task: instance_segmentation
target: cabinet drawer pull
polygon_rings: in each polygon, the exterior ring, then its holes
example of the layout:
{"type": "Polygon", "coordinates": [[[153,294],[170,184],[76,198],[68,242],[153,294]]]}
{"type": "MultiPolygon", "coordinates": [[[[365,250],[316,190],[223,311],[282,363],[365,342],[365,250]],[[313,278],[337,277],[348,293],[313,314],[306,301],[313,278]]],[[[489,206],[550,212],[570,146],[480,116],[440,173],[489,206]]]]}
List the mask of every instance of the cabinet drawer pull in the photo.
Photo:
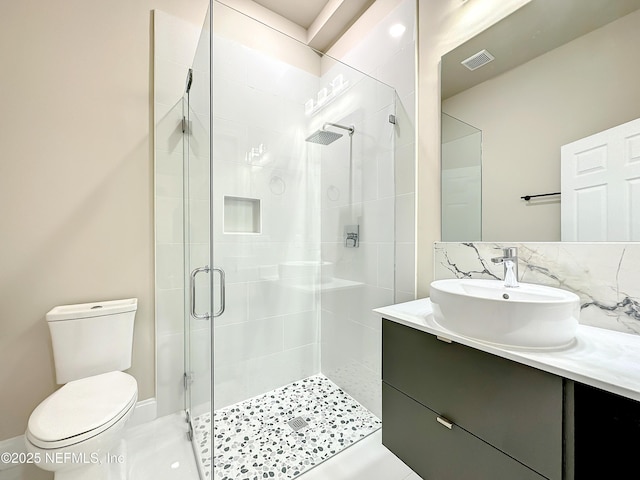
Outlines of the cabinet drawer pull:
{"type": "Polygon", "coordinates": [[[452,343],[452,340],[446,338],[441,336],[436,336],[437,340],[439,340],[446,343],[452,343]]]}
{"type": "Polygon", "coordinates": [[[439,416],[436,418],[437,422],[441,424],[449,429],[452,429],[453,424],[454,423],[443,417],[439,416]]]}

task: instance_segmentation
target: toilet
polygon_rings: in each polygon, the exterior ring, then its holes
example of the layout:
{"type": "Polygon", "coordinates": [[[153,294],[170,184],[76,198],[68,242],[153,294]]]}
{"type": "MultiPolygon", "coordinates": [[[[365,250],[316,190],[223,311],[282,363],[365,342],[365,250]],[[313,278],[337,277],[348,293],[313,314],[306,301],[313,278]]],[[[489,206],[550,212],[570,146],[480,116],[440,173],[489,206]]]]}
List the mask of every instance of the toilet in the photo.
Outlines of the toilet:
{"type": "Polygon", "coordinates": [[[25,436],[26,447],[40,468],[54,472],[54,480],[108,480],[112,471],[123,468],[124,455],[116,449],[121,440],[124,428],[134,409],[137,399],[137,382],[132,376],[123,372],[131,366],[134,319],[137,308],[137,298],[55,307],[45,315],[51,334],[57,383],[64,385],[41,402],[31,414],[25,436]]]}

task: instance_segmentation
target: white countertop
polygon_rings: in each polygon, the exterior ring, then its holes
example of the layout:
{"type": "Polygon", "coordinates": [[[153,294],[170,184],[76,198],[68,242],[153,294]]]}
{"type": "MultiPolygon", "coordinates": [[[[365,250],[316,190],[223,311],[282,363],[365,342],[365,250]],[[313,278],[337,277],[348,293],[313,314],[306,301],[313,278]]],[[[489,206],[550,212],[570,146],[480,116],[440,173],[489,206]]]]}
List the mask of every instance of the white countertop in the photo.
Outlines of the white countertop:
{"type": "Polygon", "coordinates": [[[389,320],[492,354],[585,384],[640,401],[640,335],[628,334],[579,324],[576,338],[573,344],[562,349],[545,350],[519,349],[487,343],[458,335],[442,327],[433,320],[431,301],[427,298],[376,309],[374,311],[389,320]]]}

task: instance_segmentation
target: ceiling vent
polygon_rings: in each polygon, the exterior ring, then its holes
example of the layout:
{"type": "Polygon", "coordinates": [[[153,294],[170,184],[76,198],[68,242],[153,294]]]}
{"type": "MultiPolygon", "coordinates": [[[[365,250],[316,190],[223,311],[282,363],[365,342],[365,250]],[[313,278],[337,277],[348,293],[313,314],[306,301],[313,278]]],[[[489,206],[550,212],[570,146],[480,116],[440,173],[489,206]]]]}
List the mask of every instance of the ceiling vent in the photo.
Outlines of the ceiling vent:
{"type": "Polygon", "coordinates": [[[486,50],[482,50],[461,62],[464,66],[473,71],[481,67],[494,60],[494,57],[486,50]]]}

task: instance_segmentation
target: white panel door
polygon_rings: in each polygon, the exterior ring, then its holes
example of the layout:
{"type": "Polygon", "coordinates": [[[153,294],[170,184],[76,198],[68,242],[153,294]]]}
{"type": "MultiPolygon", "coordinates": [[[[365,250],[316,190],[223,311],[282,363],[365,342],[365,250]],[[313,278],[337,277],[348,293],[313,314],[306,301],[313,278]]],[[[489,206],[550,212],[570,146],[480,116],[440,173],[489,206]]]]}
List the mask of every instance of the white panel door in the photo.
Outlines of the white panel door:
{"type": "Polygon", "coordinates": [[[579,140],[561,147],[561,236],[563,241],[640,241],[640,118],[579,140]]]}

